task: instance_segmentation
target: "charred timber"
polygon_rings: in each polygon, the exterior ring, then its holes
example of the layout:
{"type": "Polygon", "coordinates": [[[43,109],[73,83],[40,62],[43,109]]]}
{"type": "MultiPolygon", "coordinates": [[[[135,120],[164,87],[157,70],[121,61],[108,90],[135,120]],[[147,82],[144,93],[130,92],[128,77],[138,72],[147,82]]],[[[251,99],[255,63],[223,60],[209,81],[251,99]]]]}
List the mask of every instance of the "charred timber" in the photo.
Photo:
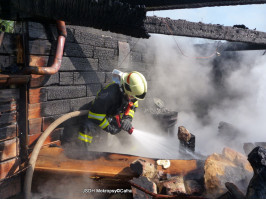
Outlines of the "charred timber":
{"type": "Polygon", "coordinates": [[[149,36],[144,27],[144,20],[146,17],[145,5],[137,5],[132,7],[131,5],[125,2],[124,3],[117,0],[66,0],[0,0],[0,18],[10,20],[25,20],[49,22],[53,22],[57,20],[64,21],[68,24],[91,27],[105,31],[110,31],[135,37],[148,38],[149,36]]]}
{"type": "Polygon", "coordinates": [[[191,37],[206,38],[216,40],[225,40],[235,42],[242,42],[256,44],[266,45],[266,33],[253,30],[227,26],[209,24],[189,22],[185,20],[172,20],[168,18],[151,17],[147,17],[145,21],[145,26],[146,30],[150,33],[170,35],[191,37]]]}
{"type": "Polygon", "coordinates": [[[161,10],[176,9],[197,8],[205,7],[224,6],[240,5],[257,4],[262,4],[266,3],[266,0],[240,0],[242,1],[236,0],[185,0],[187,1],[181,0],[122,0],[120,1],[126,2],[132,5],[140,5],[142,4],[146,6],[146,10],[148,11],[161,10]]]}
{"type": "MultiPolygon", "coordinates": [[[[91,176],[95,176],[105,178],[115,178],[122,179],[125,181],[132,179],[137,174],[130,169],[130,164],[141,157],[128,155],[110,153],[86,152],[72,150],[71,152],[64,151],[64,149],[56,147],[46,147],[41,150],[35,167],[35,171],[44,171],[57,174],[58,173],[66,173],[74,175],[85,174],[90,174],[91,176]],[[94,154],[95,158],[90,157],[89,160],[86,154],[90,156],[94,154]],[[78,156],[76,155],[82,155],[82,157],[78,156]],[[95,153],[98,153],[97,157],[95,153]]],[[[172,175],[176,175],[181,174],[185,175],[189,173],[197,171],[202,169],[201,161],[197,160],[171,160],[171,166],[164,170],[160,165],[158,170],[162,170],[166,173],[172,175]]],[[[156,159],[147,158],[141,158],[155,165],[156,159]]]]}
{"type": "Polygon", "coordinates": [[[5,86],[14,84],[17,85],[17,84],[20,85],[28,83],[28,82],[30,79],[31,78],[27,75],[10,75],[0,74],[0,85],[5,85],[5,86]]]}
{"type": "Polygon", "coordinates": [[[209,50],[210,51],[214,51],[215,49],[219,52],[224,51],[237,51],[254,50],[266,50],[266,45],[258,44],[253,44],[237,42],[226,42],[218,45],[214,44],[197,44],[193,46],[197,49],[205,50],[205,52],[209,50]]]}

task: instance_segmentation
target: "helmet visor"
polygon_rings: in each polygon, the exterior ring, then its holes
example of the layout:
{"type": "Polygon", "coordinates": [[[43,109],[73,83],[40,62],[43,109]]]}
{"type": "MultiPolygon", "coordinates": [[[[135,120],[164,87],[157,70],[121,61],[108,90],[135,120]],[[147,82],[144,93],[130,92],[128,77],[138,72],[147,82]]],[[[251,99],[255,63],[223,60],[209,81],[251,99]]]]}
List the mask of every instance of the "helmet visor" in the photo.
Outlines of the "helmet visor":
{"type": "Polygon", "coordinates": [[[141,95],[136,95],[136,98],[143,100],[145,98],[146,94],[146,92],[145,92],[141,95]]]}
{"type": "MultiPolygon", "coordinates": [[[[146,94],[146,92],[142,93],[144,94],[139,95],[135,95],[129,94],[131,95],[135,98],[142,100],[145,98],[146,94]]],[[[124,84],[126,91],[131,92],[132,91],[129,84],[126,83],[124,84]]]]}

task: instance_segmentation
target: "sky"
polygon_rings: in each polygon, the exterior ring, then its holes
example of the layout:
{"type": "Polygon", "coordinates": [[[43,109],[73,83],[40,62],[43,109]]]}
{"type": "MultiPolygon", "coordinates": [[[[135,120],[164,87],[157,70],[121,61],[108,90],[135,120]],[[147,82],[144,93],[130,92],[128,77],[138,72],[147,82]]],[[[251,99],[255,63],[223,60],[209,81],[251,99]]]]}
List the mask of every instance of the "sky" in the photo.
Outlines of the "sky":
{"type": "Polygon", "coordinates": [[[266,31],[266,23],[264,19],[266,18],[266,4],[258,4],[256,5],[250,5],[230,6],[214,7],[210,7],[194,9],[179,9],[175,10],[155,11],[151,11],[147,13],[147,16],[152,16],[154,15],[160,17],[168,17],[172,19],[184,19],[193,22],[199,22],[215,24],[219,24],[227,26],[232,26],[236,24],[243,24],[250,29],[255,29],[261,31],[266,31]]]}

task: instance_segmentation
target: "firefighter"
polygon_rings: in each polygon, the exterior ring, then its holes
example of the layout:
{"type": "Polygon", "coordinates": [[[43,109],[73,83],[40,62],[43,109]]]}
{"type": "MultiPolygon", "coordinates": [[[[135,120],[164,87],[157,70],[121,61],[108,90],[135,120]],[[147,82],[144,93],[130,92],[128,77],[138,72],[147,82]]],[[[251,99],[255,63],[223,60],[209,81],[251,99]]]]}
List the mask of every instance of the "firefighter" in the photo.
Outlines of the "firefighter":
{"type": "Polygon", "coordinates": [[[101,138],[101,130],[102,130],[111,134],[116,134],[123,130],[127,132],[132,132],[132,121],[134,117],[134,114],[138,105],[138,100],[144,100],[147,90],[147,83],[145,77],[140,73],[136,71],[133,71],[129,73],[124,73],[118,70],[113,70],[113,82],[108,85],[100,90],[97,94],[94,100],[90,102],[90,106],[89,110],[88,117],[85,122],[80,129],[78,137],[79,143],[81,142],[87,147],[92,145],[95,141],[99,142],[97,138],[101,138]],[[129,111],[125,113],[127,109],[129,111]]]}

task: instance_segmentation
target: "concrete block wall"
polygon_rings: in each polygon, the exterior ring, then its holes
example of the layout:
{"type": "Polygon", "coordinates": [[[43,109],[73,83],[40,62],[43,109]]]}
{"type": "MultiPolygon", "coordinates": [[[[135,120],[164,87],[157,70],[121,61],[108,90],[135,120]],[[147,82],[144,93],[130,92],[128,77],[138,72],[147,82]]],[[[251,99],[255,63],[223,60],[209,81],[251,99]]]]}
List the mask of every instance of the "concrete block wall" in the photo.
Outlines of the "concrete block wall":
{"type": "MultiPolygon", "coordinates": [[[[155,59],[150,59],[150,62],[146,62],[147,48],[146,41],[141,39],[132,38],[127,36],[102,31],[86,27],[70,26],[67,25],[67,36],[61,68],[58,73],[51,75],[32,75],[29,87],[29,103],[28,108],[29,138],[30,144],[34,144],[36,139],[36,135],[40,135],[54,120],[63,115],[70,112],[87,108],[88,103],[93,100],[98,90],[112,81],[111,72],[115,69],[126,71],[136,70],[142,72],[150,83],[151,79],[149,74],[152,68],[152,61],[155,59]]],[[[45,25],[33,22],[29,22],[28,26],[29,42],[27,54],[30,66],[49,66],[52,62],[56,47],[57,32],[54,25],[45,25]]],[[[63,125],[51,135],[58,141],[63,131],[63,125]]]]}

